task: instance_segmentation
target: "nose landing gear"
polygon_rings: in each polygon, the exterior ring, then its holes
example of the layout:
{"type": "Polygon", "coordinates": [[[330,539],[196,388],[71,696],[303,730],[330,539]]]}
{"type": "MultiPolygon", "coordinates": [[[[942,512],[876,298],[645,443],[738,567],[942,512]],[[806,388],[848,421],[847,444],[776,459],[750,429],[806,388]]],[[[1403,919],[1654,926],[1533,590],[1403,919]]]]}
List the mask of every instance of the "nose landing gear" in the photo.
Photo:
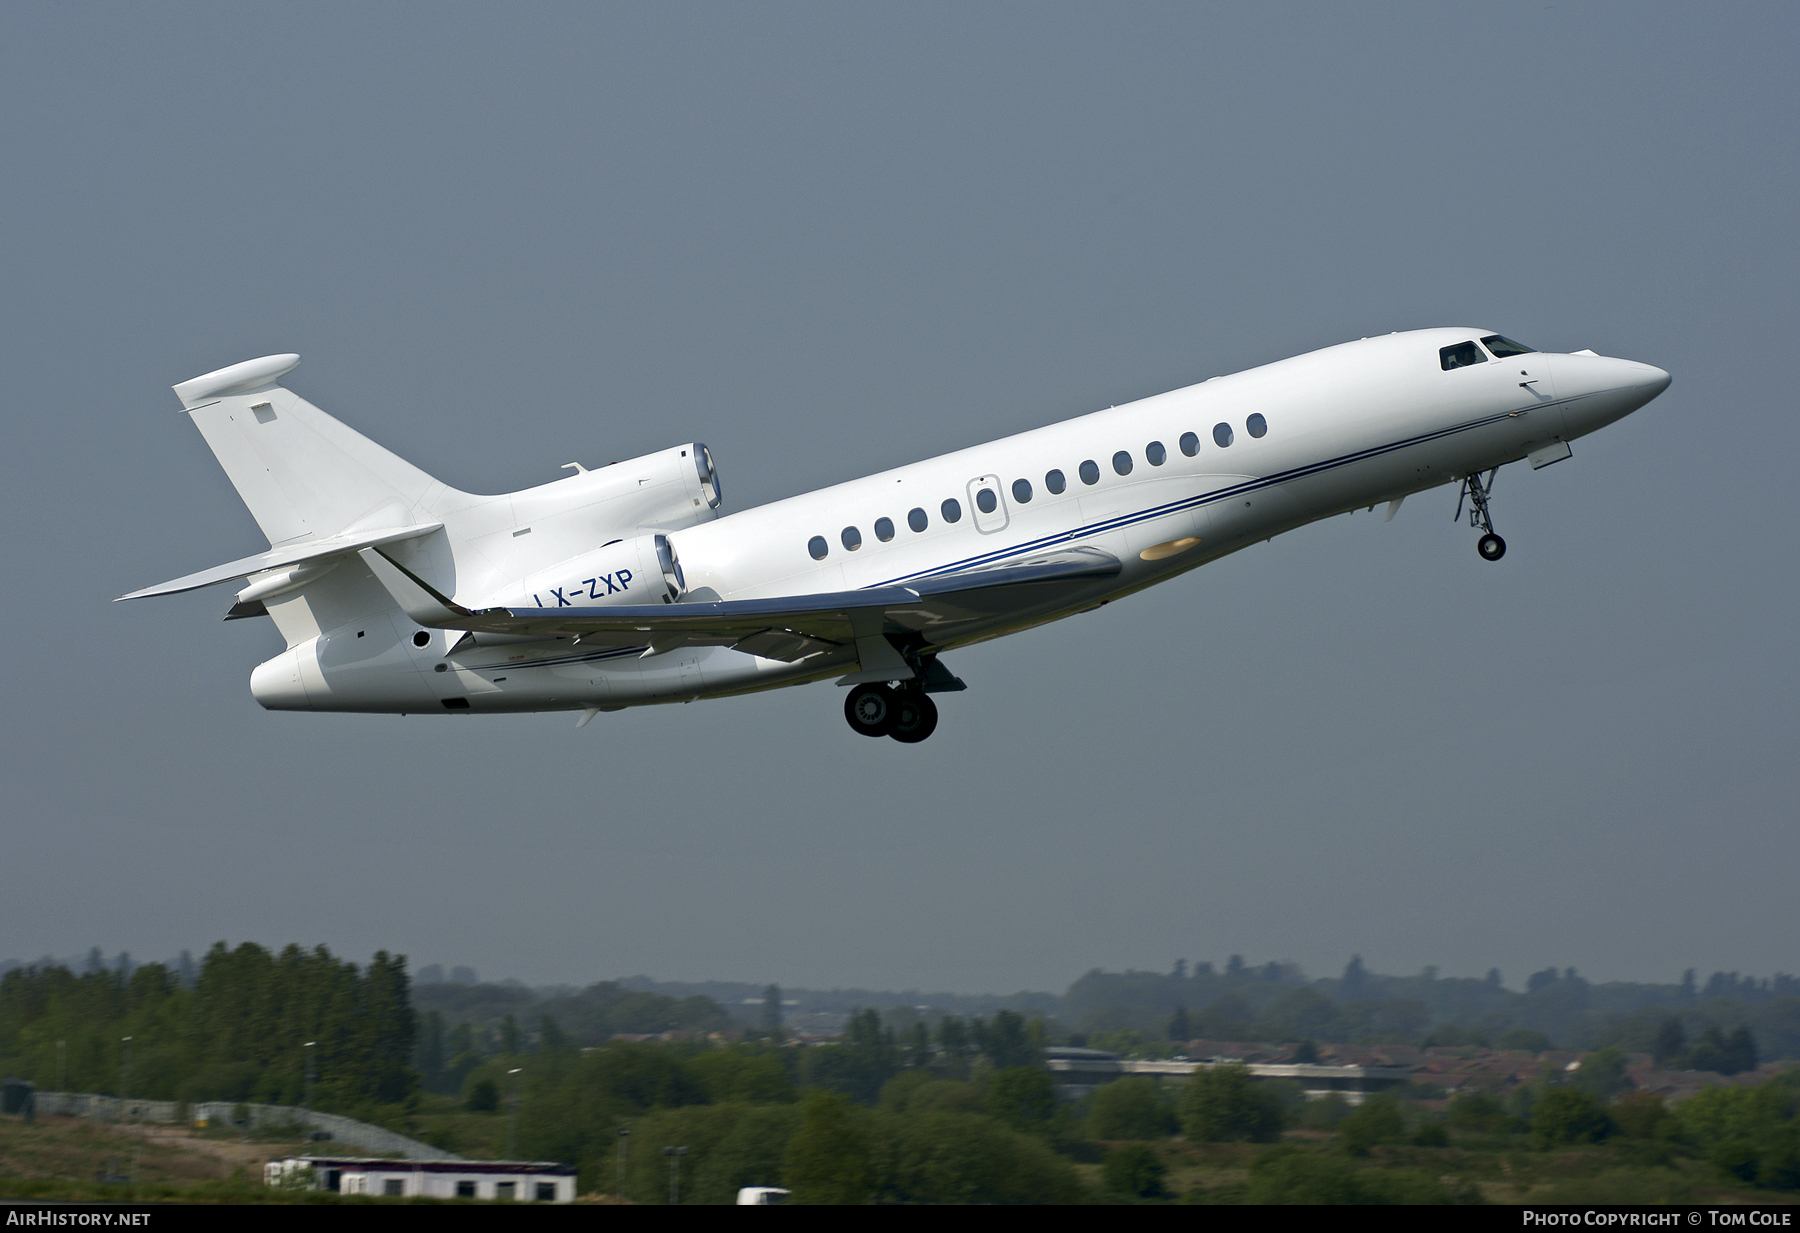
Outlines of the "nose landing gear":
{"type": "Polygon", "coordinates": [[[918,687],[903,687],[897,690],[885,684],[863,684],[852,689],[845,702],[845,714],[850,727],[859,734],[871,737],[889,736],[902,743],[921,743],[932,734],[938,722],[938,713],[934,702],[918,687]]]}
{"type": "Polygon", "coordinates": [[[1484,479],[1479,472],[1468,475],[1464,479],[1453,521],[1461,519],[1464,500],[1469,503],[1469,524],[1484,531],[1477,544],[1478,554],[1486,561],[1498,561],[1506,553],[1506,542],[1494,530],[1489,507],[1489,501],[1493,484],[1498,471],[1497,467],[1489,471],[1484,479]]]}

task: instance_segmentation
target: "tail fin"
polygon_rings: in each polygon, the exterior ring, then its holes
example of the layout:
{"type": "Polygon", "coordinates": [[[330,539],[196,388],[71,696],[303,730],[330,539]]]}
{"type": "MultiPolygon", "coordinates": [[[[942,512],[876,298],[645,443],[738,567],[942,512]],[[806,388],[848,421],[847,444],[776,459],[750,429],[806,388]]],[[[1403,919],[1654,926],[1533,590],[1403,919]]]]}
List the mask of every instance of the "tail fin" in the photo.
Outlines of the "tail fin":
{"type": "Polygon", "coordinates": [[[173,388],[273,548],[369,526],[401,526],[427,519],[427,500],[444,489],[435,479],[277,384],[280,378],[299,365],[299,355],[287,354],[254,359],[186,381],[173,388]]]}

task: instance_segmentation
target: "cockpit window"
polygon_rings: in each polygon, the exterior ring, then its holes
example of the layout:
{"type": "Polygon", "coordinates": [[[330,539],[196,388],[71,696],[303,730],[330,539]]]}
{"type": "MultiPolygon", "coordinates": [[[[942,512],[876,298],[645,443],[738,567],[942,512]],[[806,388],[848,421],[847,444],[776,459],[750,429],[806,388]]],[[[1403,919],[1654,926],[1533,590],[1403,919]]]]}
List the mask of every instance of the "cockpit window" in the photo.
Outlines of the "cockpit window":
{"type": "Polygon", "coordinates": [[[1473,341],[1469,341],[1440,349],[1440,360],[1442,368],[1447,371],[1465,366],[1477,365],[1486,363],[1486,357],[1473,341]]]}
{"type": "Polygon", "coordinates": [[[1491,335],[1480,340],[1496,358],[1505,358],[1518,355],[1534,353],[1534,349],[1500,335],[1491,335]]]}

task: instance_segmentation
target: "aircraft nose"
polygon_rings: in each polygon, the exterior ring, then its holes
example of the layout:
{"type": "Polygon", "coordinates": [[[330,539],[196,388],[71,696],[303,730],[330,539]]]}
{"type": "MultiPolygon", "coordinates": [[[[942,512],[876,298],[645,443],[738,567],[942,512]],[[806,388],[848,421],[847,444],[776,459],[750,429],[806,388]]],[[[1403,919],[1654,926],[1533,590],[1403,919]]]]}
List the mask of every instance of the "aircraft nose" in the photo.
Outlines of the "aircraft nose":
{"type": "Polygon", "coordinates": [[[1665,370],[1651,365],[1631,362],[1631,383],[1642,390],[1647,400],[1658,395],[1668,388],[1672,380],[1671,374],[1665,370]]]}

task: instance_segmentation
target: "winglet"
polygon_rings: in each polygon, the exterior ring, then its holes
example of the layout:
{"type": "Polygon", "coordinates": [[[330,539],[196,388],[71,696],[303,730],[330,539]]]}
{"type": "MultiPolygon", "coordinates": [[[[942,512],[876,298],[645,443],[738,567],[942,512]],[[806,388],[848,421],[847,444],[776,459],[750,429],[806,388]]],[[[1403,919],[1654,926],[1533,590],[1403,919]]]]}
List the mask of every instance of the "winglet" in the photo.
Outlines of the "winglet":
{"type": "Polygon", "coordinates": [[[399,565],[376,548],[360,549],[358,554],[407,615],[421,625],[438,628],[459,628],[457,620],[471,615],[469,610],[454,603],[410,571],[399,565]]]}

